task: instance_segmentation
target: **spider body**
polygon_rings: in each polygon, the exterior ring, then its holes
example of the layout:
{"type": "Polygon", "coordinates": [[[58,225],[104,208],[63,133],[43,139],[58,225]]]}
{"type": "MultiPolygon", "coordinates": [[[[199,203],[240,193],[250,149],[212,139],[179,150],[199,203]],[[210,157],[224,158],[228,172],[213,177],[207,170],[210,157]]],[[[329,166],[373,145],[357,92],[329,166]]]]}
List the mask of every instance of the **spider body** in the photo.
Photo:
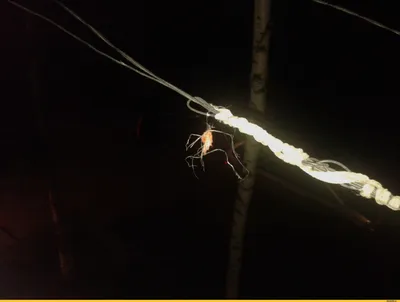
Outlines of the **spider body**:
{"type": "Polygon", "coordinates": [[[203,156],[209,151],[212,146],[213,142],[213,137],[210,125],[207,130],[203,133],[201,137],[202,147],[202,156],[203,156]]]}

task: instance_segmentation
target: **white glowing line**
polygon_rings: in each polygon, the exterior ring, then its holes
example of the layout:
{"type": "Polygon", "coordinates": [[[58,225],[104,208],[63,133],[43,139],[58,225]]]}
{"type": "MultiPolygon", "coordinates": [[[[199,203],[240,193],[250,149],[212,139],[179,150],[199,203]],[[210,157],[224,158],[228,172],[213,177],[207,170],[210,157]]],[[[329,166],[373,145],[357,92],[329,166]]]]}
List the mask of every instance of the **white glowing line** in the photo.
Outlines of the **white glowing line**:
{"type": "Polygon", "coordinates": [[[329,171],[323,172],[319,171],[315,171],[308,165],[304,165],[304,161],[310,156],[302,150],[281,141],[270,134],[267,131],[243,118],[234,116],[229,109],[214,106],[219,112],[215,115],[215,119],[225,124],[238,129],[241,132],[252,136],[258,142],[266,146],[280,159],[285,162],[298,167],[311,176],[323,182],[334,184],[344,184],[357,183],[361,184],[360,195],[366,198],[374,198],[378,204],[386,205],[393,210],[400,210],[400,196],[394,196],[378,182],[369,178],[368,176],[358,173],[343,171],[329,171]]]}

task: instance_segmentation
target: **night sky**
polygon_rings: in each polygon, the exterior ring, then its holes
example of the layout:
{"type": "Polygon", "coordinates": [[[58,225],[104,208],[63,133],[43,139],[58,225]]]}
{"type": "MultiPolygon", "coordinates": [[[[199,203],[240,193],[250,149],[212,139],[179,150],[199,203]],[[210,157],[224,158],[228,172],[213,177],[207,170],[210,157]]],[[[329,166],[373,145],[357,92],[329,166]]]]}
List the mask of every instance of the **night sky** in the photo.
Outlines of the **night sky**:
{"type": "MultiPolygon", "coordinates": [[[[205,158],[206,172],[197,171],[198,180],[183,159],[192,153],[184,151],[189,133],[201,134],[206,128],[206,119],[188,110],[183,97],[104,58],[48,23],[2,1],[0,5],[1,68],[0,137],[0,297],[183,298],[223,298],[232,212],[238,181],[220,153],[205,158]],[[47,197],[50,188],[59,212],[66,251],[73,261],[71,280],[61,280],[58,265],[57,247],[47,197]]],[[[400,194],[398,176],[398,81],[400,37],[354,17],[308,0],[272,0],[268,95],[265,123],[271,126],[271,133],[317,158],[338,160],[352,170],[376,179],[395,194],[400,194]]],[[[346,205],[340,206],[326,186],[279,161],[266,148],[263,152],[253,199],[249,209],[240,294],[244,298],[389,298],[399,294],[397,272],[400,268],[397,252],[400,246],[400,214],[376,204],[340,187],[333,188],[346,205]],[[372,222],[368,227],[355,217],[364,217],[372,222]]],[[[237,116],[249,102],[253,11],[252,1],[227,0],[171,1],[69,1],[63,2],[135,59],[158,75],[189,93],[221,106],[229,106],[237,116]]],[[[103,51],[118,58],[118,54],[52,1],[21,1],[22,4],[49,17],[103,51]]],[[[394,4],[374,1],[335,1],[331,4],[341,5],[396,29],[400,27],[394,4]]],[[[220,148],[227,148],[226,140],[215,139],[220,148]]],[[[216,129],[234,132],[211,120],[216,129]]],[[[235,133],[236,141],[244,140],[243,135],[235,133]]]]}

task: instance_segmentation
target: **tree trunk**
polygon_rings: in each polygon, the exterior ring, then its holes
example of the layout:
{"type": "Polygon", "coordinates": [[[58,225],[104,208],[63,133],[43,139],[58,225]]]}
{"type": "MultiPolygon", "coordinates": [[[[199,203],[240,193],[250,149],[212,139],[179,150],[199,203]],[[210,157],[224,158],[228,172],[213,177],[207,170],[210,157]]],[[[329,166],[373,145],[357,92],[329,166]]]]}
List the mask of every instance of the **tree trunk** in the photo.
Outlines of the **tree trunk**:
{"type": "MultiPolygon", "coordinates": [[[[252,197],[257,165],[258,156],[261,145],[255,141],[252,137],[247,137],[244,154],[244,164],[249,172],[248,177],[239,183],[237,195],[234,206],[234,210],[230,243],[230,256],[227,273],[226,282],[226,299],[237,299],[239,296],[240,274],[242,263],[243,245],[245,232],[247,211],[252,197]]],[[[266,99],[267,64],[268,58],[269,42],[270,30],[269,26],[270,4],[270,0],[255,0],[254,11],[253,55],[251,78],[251,97],[249,106],[253,109],[265,113],[266,99]]]]}

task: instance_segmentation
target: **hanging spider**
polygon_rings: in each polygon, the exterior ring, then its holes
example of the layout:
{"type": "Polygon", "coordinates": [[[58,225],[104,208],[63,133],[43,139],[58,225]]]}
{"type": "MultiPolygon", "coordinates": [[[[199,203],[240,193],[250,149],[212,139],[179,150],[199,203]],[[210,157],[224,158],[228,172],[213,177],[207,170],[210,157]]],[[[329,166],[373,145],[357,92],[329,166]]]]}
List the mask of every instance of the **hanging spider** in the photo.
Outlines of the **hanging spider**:
{"type": "Polygon", "coordinates": [[[212,149],[213,145],[213,133],[219,133],[230,137],[232,150],[234,156],[246,172],[247,177],[248,171],[240,161],[239,156],[235,151],[233,136],[232,134],[225,133],[225,132],[213,129],[211,125],[207,123],[207,127],[205,132],[201,135],[197,134],[190,134],[186,144],[186,151],[192,148],[200,141],[201,144],[194,155],[189,156],[185,159],[189,167],[192,167],[194,175],[198,178],[195,172],[194,167],[195,169],[194,161],[199,160],[203,170],[205,172],[204,156],[218,151],[224,153],[226,158],[226,163],[231,167],[238,179],[243,180],[243,177],[235,170],[234,166],[230,163],[228,154],[225,150],[221,149],[212,149]]]}

